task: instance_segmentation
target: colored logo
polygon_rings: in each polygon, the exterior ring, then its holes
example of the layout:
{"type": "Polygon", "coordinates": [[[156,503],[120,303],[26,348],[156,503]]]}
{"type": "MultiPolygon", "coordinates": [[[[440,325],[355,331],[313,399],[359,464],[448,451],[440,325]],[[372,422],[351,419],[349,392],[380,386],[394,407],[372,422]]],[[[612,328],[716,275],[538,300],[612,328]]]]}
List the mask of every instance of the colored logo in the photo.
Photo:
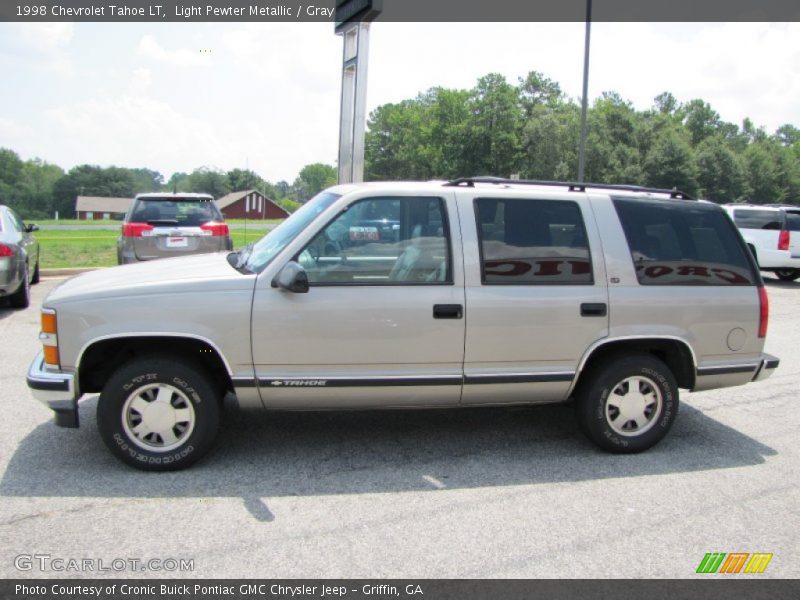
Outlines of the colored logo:
{"type": "Polygon", "coordinates": [[[764,572],[773,556],[773,553],[706,553],[696,570],[696,573],[709,574],[738,574],[742,573],[747,574],[759,574],[764,572]]]}

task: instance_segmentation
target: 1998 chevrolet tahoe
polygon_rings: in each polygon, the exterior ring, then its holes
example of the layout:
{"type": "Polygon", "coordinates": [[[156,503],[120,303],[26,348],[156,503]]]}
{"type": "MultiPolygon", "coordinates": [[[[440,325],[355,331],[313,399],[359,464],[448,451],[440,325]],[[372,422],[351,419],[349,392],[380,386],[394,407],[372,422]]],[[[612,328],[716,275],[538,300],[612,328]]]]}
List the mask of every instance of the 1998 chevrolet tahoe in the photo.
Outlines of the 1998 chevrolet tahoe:
{"type": "Polygon", "coordinates": [[[218,431],[222,396],[232,391],[242,408],[275,409],[400,408],[508,405],[575,401],[578,423],[592,441],[610,452],[640,452],[662,440],[677,417],[680,388],[694,392],[748,383],[770,376],[779,360],[763,353],[768,317],[767,294],[751,254],[724,209],[673,191],[621,186],[469,178],[450,182],[343,184],[322,192],[258,242],[242,250],[129,265],[78,275],[55,288],[42,304],[42,351],[32,363],[26,380],[34,395],[55,411],[56,425],[78,427],[78,399],[98,392],[97,416],[101,437],[117,458],[144,470],[170,470],[189,466],[208,452],[218,431]]]}

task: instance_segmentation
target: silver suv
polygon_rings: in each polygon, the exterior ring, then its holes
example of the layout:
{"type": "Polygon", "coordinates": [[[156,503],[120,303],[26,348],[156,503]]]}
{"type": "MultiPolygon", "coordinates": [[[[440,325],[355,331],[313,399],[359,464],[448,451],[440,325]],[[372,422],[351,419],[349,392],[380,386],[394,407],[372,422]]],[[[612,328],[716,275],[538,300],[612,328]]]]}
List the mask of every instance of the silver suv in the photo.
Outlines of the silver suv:
{"type": "Polygon", "coordinates": [[[211,196],[206,194],[180,193],[169,194],[157,193],[136,195],[123,222],[121,234],[117,243],[118,264],[122,264],[183,255],[215,252],[233,249],[227,224],[211,196]]]}
{"type": "Polygon", "coordinates": [[[337,186],[321,193],[254,245],[238,251],[88,273],[70,279],[51,292],[42,305],[43,352],[32,362],[27,381],[35,396],[55,410],[57,425],[77,427],[79,398],[98,392],[97,419],[102,439],[118,458],[140,469],[167,470],[188,466],[209,451],[219,427],[222,396],[232,392],[242,408],[269,409],[405,408],[514,405],[575,401],[579,424],[592,441],[611,452],[640,452],[661,440],[677,418],[679,388],[695,392],[766,379],[778,365],[778,359],[763,353],[768,317],[767,295],[752,256],[726,212],[714,204],[690,200],[680,193],[627,186],[608,186],[473,178],[444,183],[375,183],[337,186]]]}

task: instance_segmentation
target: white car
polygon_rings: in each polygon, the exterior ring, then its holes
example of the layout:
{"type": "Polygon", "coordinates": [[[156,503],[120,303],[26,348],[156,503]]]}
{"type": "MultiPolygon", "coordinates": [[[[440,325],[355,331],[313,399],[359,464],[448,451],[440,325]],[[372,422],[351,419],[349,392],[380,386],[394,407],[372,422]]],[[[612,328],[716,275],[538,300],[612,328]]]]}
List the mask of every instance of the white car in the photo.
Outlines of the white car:
{"type": "Polygon", "coordinates": [[[735,223],[756,259],[760,270],[774,272],[780,280],[790,281],[800,278],[800,206],[733,204],[728,204],[723,206],[735,223]]]}

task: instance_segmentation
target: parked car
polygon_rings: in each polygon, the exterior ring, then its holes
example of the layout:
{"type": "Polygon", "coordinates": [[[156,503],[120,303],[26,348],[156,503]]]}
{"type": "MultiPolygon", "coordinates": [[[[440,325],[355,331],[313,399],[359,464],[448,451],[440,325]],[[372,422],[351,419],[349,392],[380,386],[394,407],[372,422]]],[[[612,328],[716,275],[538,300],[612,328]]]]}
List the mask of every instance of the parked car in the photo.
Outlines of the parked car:
{"type": "Polygon", "coordinates": [[[763,352],[768,320],[768,298],[756,264],[734,225],[718,205],[690,200],[682,193],[627,186],[565,184],[474,178],[444,183],[383,183],[338,185],[319,194],[254,245],[235,252],[79,274],[52,291],[42,305],[43,350],[30,365],[27,381],[35,396],[53,409],[57,425],[78,427],[78,399],[98,392],[97,420],[101,436],[112,453],[126,463],[145,470],[168,470],[189,466],[210,450],[220,424],[221,398],[230,391],[245,409],[343,409],[490,406],[575,401],[579,425],[593,442],[607,451],[628,453],[646,450],[663,438],[677,418],[680,389],[697,392],[765,379],[778,367],[778,359],[763,352]],[[362,226],[363,213],[389,208],[394,202],[398,237],[367,239],[340,234],[362,226]],[[334,255],[318,252],[330,239],[338,242],[334,255]]]}
{"type": "Polygon", "coordinates": [[[779,279],[789,281],[800,278],[800,207],[788,205],[764,205],[728,204],[723,207],[733,219],[758,263],[760,270],[774,272],[779,279]]]}
{"type": "Polygon", "coordinates": [[[149,193],[136,195],[124,219],[117,245],[118,264],[122,264],[190,254],[208,253],[233,249],[228,226],[210,195],[204,194],[176,193],[172,194],[149,193]]]}
{"type": "Polygon", "coordinates": [[[0,204],[0,298],[7,297],[12,307],[19,308],[25,308],[29,306],[30,300],[30,285],[38,283],[40,278],[40,249],[38,240],[31,234],[39,228],[34,224],[26,225],[12,209],[0,204]]]}

